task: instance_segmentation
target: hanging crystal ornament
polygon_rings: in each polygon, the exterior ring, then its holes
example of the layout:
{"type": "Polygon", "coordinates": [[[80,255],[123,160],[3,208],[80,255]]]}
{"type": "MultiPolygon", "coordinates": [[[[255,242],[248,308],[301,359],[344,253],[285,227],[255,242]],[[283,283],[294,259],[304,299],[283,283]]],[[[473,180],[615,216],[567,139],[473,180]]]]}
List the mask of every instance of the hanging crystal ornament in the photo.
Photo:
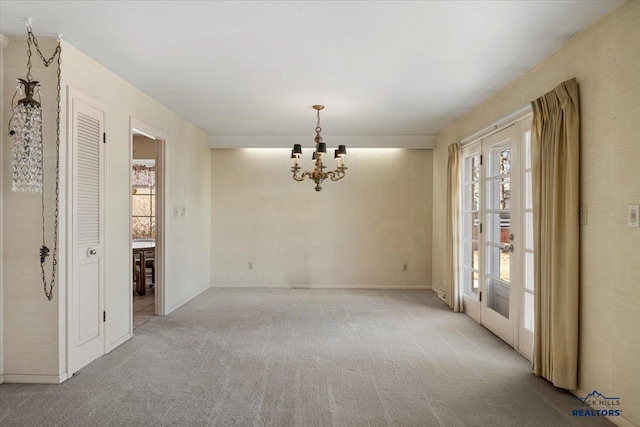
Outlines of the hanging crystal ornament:
{"type": "Polygon", "coordinates": [[[10,133],[12,141],[12,192],[42,192],[43,181],[42,108],[40,102],[34,99],[34,94],[39,86],[39,82],[30,80],[18,79],[19,83],[14,100],[16,95],[24,93],[24,97],[12,105],[13,115],[10,125],[10,133]]]}
{"type": "Polygon", "coordinates": [[[53,300],[53,291],[55,284],[58,259],[59,195],[60,136],[61,130],[60,122],[61,110],[61,35],[59,35],[57,45],[51,57],[45,58],[40,49],[29,19],[27,25],[27,70],[26,79],[18,79],[19,84],[12,100],[12,111],[13,115],[9,121],[9,131],[12,141],[12,190],[16,192],[40,192],[42,211],[42,245],[39,250],[41,277],[45,296],[49,301],[53,300]],[[45,239],[45,193],[43,169],[43,152],[42,109],[40,101],[40,87],[37,81],[32,80],[31,68],[32,44],[44,66],[48,68],[57,57],[57,92],[55,158],[55,202],[53,214],[53,251],[46,246],[45,239]],[[45,262],[50,255],[52,259],[51,279],[47,280],[45,269],[45,262]],[[16,97],[24,95],[18,102],[14,103],[16,97]],[[34,99],[34,94],[38,94],[38,100],[34,99]]]}

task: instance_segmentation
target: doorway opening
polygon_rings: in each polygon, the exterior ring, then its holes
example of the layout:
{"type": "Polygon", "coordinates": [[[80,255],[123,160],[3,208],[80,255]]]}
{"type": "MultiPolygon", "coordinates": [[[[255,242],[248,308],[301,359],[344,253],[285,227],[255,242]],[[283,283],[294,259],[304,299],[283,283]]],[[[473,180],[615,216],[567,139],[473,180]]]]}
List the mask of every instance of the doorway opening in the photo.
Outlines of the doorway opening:
{"type": "Polygon", "coordinates": [[[163,314],[163,247],[163,216],[164,208],[163,163],[164,141],[139,123],[132,124],[131,177],[131,229],[131,260],[132,282],[132,331],[150,320],[155,316],[163,314]]]}

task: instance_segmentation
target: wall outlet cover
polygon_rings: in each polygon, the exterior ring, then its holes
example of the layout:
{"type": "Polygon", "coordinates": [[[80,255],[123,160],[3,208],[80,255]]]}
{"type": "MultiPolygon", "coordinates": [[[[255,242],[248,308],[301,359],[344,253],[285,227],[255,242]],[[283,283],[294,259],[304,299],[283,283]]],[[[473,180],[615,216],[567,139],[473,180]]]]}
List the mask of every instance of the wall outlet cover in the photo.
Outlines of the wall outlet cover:
{"type": "Polygon", "coordinates": [[[634,228],[640,227],[640,205],[628,205],[628,227],[636,227],[634,228]]]}

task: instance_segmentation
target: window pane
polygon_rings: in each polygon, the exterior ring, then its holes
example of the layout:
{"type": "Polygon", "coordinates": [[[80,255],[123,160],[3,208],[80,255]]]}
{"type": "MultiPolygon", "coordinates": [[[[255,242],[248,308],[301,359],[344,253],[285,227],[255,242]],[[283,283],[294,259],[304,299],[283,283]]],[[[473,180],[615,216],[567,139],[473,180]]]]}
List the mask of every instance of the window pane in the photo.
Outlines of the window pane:
{"type": "Polygon", "coordinates": [[[487,216],[487,242],[500,243],[506,244],[510,242],[511,227],[510,226],[510,213],[489,213],[487,216]]]}
{"type": "Polygon", "coordinates": [[[468,184],[474,181],[479,180],[480,176],[480,167],[479,156],[474,156],[465,158],[464,162],[463,177],[463,183],[468,184]]]}
{"type": "Polygon", "coordinates": [[[469,213],[467,214],[463,214],[463,222],[462,237],[477,240],[479,239],[479,213],[469,213]]]}
{"type": "Polygon", "coordinates": [[[136,216],[151,216],[151,200],[149,195],[134,194],[132,197],[132,201],[133,215],[136,216]]]}
{"type": "Polygon", "coordinates": [[[489,177],[492,177],[500,175],[505,175],[510,173],[510,148],[502,148],[498,147],[492,149],[490,153],[491,158],[490,159],[489,177]]]}
{"type": "Polygon", "coordinates": [[[150,219],[149,217],[150,223],[150,236],[148,237],[155,239],[156,235],[156,225],[155,221],[156,219],[155,217],[151,217],[150,219]]]}
{"type": "Polygon", "coordinates": [[[525,248],[531,250],[534,248],[533,233],[533,213],[529,212],[525,214],[525,248]]]}
{"type": "Polygon", "coordinates": [[[468,267],[474,269],[479,269],[479,243],[469,240],[465,240],[463,243],[463,258],[462,260],[463,266],[468,267]]]}
{"type": "Polygon", "coordinates": [[[492,180],[487,183],[488,209],[497,209],[506,210],[510,209],[510,178],[503,178],[501,179],[492,180]]]}
{"type": "Polygon", "coordinates": [[[495,246],[487,246],[487,270],[488,274],[499,278],[505,281],[510,281],[511,252],[507,251],[495,246]]]}
{"type": "Polygon", "coordinates": [[[132,235],[133,239],[154,238],[152,225],[151,218],[147,217],[132,217],[132,235]]]}
{"type": "Polygon", "coordinates": [[[524,327],[532,332],[534,329],[534,295],[526,292],[524,294],[524,327]]]}
{"type": "Polygon", "coordinates": [[[526,252],[525,255],[525,282],[524,284],[525,288],[533,292],[534,288],[534,258],[532,253],[526,252]]]}
{"type": "Polygon", "coordinates": [[[530,130],[525,133],[525,169],[530,169],[531,167],[531,132],[530,130]]]}
{"type": "Polygon", "coordinates": [[[532,189],[531,172],[526,172],[525,175],[525,209],[532,209],[532,189]]]}
{"type": "Polygon", "coordinates": [[[503,316],[509,319],[509,288],[501,283],[492,279],[488,279],[487,284],[487,289],[488,293],[487,300],[487,306],[503,316]]]}
{"type": "Polygon", "coordinates": [[[467,295],[471,296],[477,299],[478,292],[479,286],[479,279],[478,274],[474,271],[467,269],[463,269],[463,293],[467,295]]]}
{"type": "Polygon", "coordinates": [[[479,210],[479,183],[470,184],[464,185],[463,196],[463,210],[467,211],[472,210],[479,210]]]}

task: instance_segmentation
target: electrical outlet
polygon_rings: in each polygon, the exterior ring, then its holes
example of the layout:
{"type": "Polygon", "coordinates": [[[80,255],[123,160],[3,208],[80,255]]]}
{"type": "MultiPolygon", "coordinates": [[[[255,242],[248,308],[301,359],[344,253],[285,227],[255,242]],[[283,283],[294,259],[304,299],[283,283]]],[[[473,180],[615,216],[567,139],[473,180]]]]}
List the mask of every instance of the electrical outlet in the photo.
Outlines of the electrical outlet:
{"type": "Polygon", "coordinates": [[[186,216],[186,209],[187,208],[183,207],[181,209],[181,216],[184,217],[186,216]]]}
{"type": "Polygon", "coordinates": [[[173,215],[174,217],[178,217],[178,213],[179,211],[177,206],[174,206],[173,209],[173,215]]]}
{"type": "Polygon", "coordinates": [[[640,227],[640,205],[628,205],[628,227],[632,227],[636,228],[640,227]]]}

